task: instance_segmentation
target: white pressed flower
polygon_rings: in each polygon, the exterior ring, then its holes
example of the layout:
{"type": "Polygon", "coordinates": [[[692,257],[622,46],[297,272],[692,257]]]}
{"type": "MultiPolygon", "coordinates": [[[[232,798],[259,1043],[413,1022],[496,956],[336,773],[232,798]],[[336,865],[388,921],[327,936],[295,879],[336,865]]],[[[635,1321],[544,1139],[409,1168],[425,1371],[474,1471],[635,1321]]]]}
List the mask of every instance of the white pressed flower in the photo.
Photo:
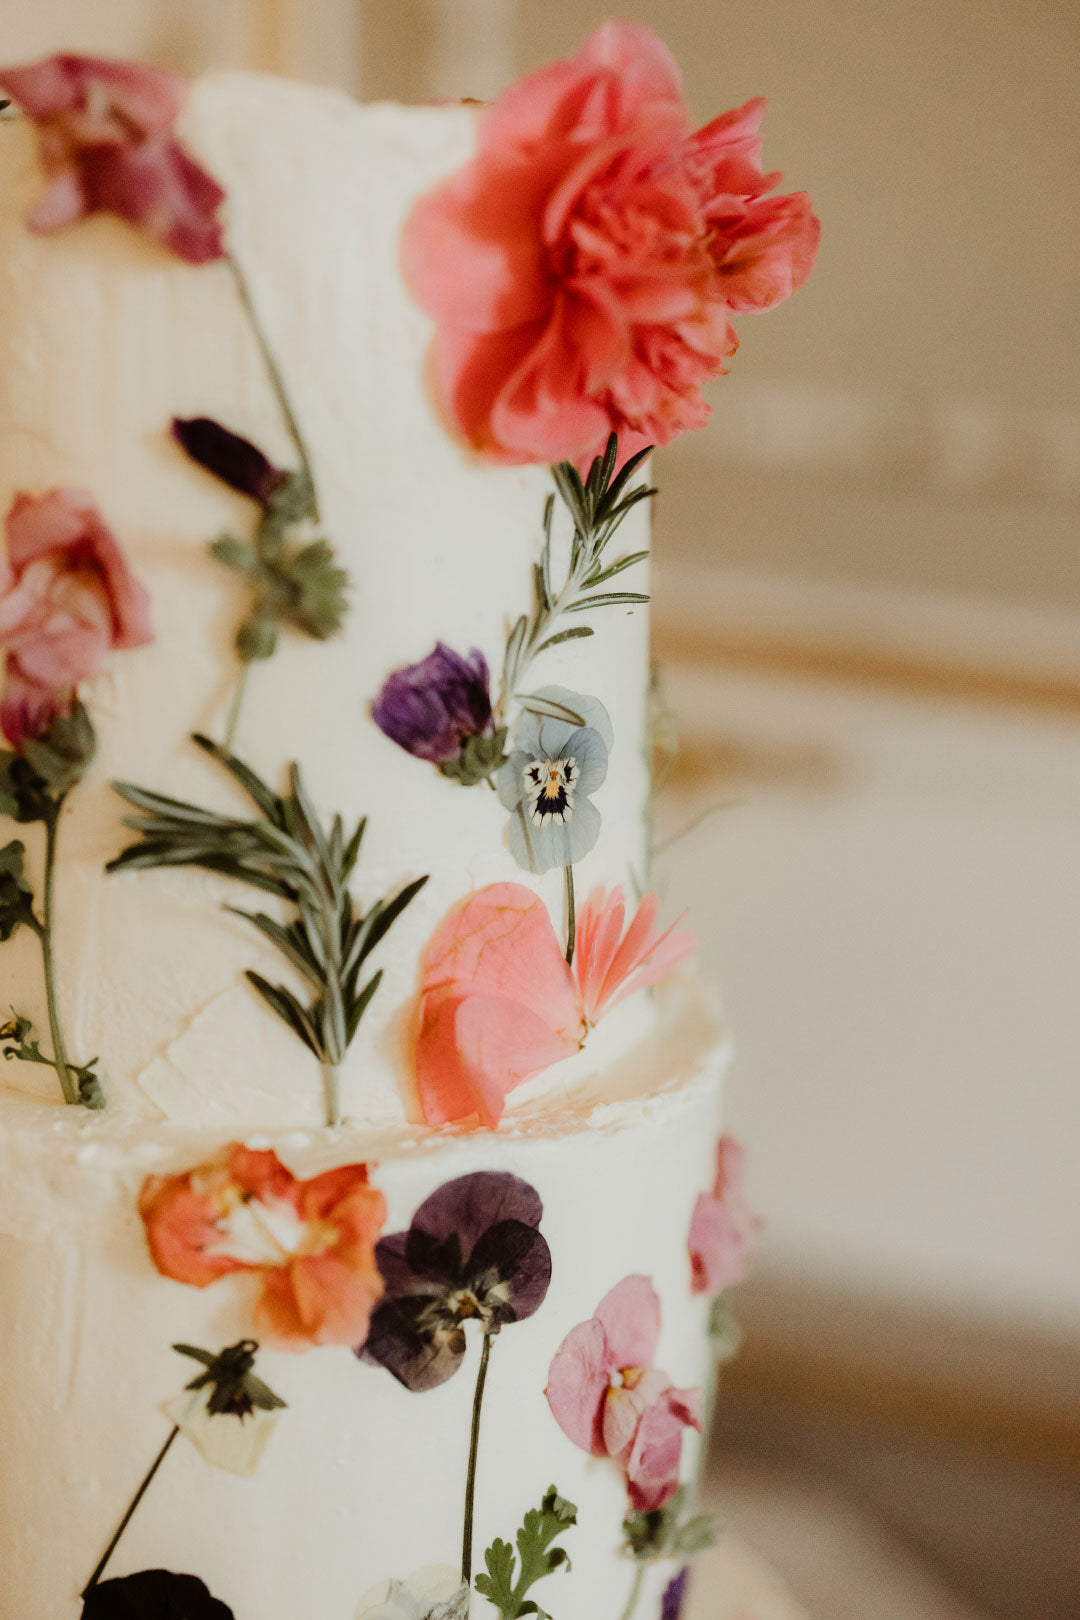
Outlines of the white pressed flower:
{"type": "Polygon", "coordinates": [[[461,1581],[459,1570],[446,1565],[429,1565],[417,1570],[406,1580],[387,1579],[372,1587],[361,1600],[355,1620],[467,1620],[470,1608],[470,1594],[468,1586],[461,1581]]]}
{"type": "Polygon", "coordinates": [[[255,1473],[280,1414],[278,1410],[253,1407],[244,1414],[229,1411],[212,1413],[209,1409],[213,1393],[212,1385],[198,1390],[186,1390],[163,1407],[164,1413],[210,1464],[241,1477],[249,1477],[255,1473]]]}

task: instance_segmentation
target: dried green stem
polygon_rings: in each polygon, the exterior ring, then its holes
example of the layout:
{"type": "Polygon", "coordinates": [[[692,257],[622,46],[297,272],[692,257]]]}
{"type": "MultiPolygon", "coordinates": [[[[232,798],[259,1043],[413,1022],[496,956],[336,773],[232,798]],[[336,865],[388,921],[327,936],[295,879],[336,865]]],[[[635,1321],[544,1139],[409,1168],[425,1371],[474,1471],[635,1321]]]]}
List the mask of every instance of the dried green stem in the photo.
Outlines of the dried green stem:
{"type": "Polygon", "coordinates": [[[231,751],[233,745],[241,711],[247,688],[250,669],[250,661],[241,662],[239,674],[235,682],[229,708],[223,741],[224,748],[231,751]]]}
{"type": "Polygon", "coordinates": [[[481,1414],[493,1336],[491,1330],[485,1329],[479,1370],[474,1394],[464,1513],[461,1578],[463,1584],[471,1588],[472,1576],[475,1489],[481,1414]]]}
{"type": "Polygon", "coordinates": [[[576,931],[576,914],[573,869],[572,865],[568,865],[564,868],[565,878],[567,921],[567,935],[566,960],[568,965],[572,965],[574,956],[576,931]]]}
{"type": "Polygon", "coordinates": [[[626,1604],[619,1620],[630,1620],[637,1606],[642,1592],[645,1570],[645,1563],[639,1560],[636,1565],[635,1572],[626,1604]]]}
{"type": "Polygon", "coordinates": [[[179,1426],[174,1426],[134,1496],[81,1595],[85,1597],[99,1582],[126,1529],[180,1431],[179,1426]]]}
{"type": "Polygon", "coordinates": [[[66,1103],[74,1105],[80,1102],[79,1087],[71,1071],[66,1049],[59,1004],[53,948],[53,939],[56,849],[60,814],[64,800],[62,795],[45,821],[46,840],[42,921],[37,931],[41,948],[50,1034],[53,1047],[54,1065],[66,1103]]]}

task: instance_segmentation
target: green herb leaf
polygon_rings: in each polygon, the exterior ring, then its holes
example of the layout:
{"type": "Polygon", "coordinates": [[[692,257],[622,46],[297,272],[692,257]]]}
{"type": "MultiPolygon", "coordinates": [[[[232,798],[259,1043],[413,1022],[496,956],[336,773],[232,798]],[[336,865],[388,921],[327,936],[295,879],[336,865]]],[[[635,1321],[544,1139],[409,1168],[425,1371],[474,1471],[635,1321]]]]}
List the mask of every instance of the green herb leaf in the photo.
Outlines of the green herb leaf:
{"type": "Polygon", "coordinates": [[[569,604],[565,611],[576,612],[588,611],[596,608],[620,605],[646,605],[650,599],[648,594],[623,592],[598,593],[592,596],[584,596],[569,604]]]}
{"type": "Polygon", "coordinates": [[[584,727],[586,723],[585,719],[575,711],[557,701],[535,694],[515,694],[515,699],[526,711],[541,717],[554,718],[578,727],[584,727]]]}
{"type": "Polygon", "coordinates": [[[690,1555],[711,1546],[715,1539],[715,1527],[712,1515],[689,1513],[690,1497],[687,1487],[681,1486],[663,1508],[650,1512],[638,1512],[628,1515],[623,1524],[624,1537],[628,1548],[634,1558],[644,1561],[666,1556],[690,1555]]]}
{"type": "Polygon", "coordinates": [[[475,1577],[475,1588],[493,1603],[505,1620],[516,1620],[520,1615],[533,1614],[545,1620],[551,1620],[533,1599],[526,1600],[526,1595],[535,1584],[560,1568],[570,1569],[570,1560],[564,1548],[551,1545],[556,1539],[577,1523],[577,1509],[552,1486],[544,1497],[540,1508],[528,1511],[516,1536],[517,1560],[512,1545],[497,1538],[485,1552],[486,1573],[475,1577]]]}

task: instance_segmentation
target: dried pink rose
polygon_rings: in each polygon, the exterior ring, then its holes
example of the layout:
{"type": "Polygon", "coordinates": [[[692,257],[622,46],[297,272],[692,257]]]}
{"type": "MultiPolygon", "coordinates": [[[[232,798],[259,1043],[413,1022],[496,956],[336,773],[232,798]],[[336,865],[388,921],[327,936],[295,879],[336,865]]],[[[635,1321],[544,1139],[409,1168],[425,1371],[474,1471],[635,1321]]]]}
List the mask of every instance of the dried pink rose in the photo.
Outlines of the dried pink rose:
{"type": "Polygon", "coordinates": [[[717,1172],[712,1192],[699,1195],[693,1211],[688,1244],[691,1262],[693,1292],[715,1295],[742,1282],[748,1273],[759,1221],[748,1204],[743,1189],[745,1151],[741,1143],[731,1135],[722,1135],[717,1144],[717,1172]]]}
{"type": "Polygon", "coordinates": [[[59,230],[95,212],[111,212],[148,234],[179,257],[195,264],[220,259],[225,251],[217,213],[225,196],[220,186],[182,149],[172,131],[187,94],[187,82],[174,74],[140,64],[63,53],[33,64],[0,69],[0,89],[13,98],[38,128],[40,153],[49,184],[27,220],[31,230],[43,233],[59,230]]]}
{"type": "Polygon", "coordinates": [[[660,1334],[660,1301],[648,1277],[631,1274],[604,1296],[592,1318],[572,1329],[551,1362],[546,1393],[549,1405],[560,1427],[574,1443],[594,1456],[607,1456],[624,1466],[631,1505],[638,1511],[653,1511],[663,1506],[677,1490],[684,1429],[701,1429],[700,1390],[675,1388],[669,1376],[652,1365],[660,1334]]]}
{"type": "Polygon", "coordinates": [[[87,491],[63,486],[38,497],[17,494],[6,517],[7,559],[0,558],[0,642],[8,656],[0,704],[0,728],[16,748],[28,739],[44,737],[56,717],[69,709],[77,684],[97,671],[109,649],[142,646],[152,639],[149,594],[132,575],[117,542],[87,491]]]}
{"type": "Polygon", "coordinates": [[[476,156],[420,202],[406,225],[403,262],[413,293],[437,324],[432,370],[440,402],[451,424],[474,449],[507,464],[568,460],[584,465],[617,432],[621,457],[703,425],[708,413],[701,391],[737,346],[728,314],[770,308],[803,283],[812,267],[820,231],[806,194],[766,197],[781,176],[762,173],[759,127],[765,102],[754,100],[692,134],[677,65],[658,37],[642,25],[610,21],[591,35],[576,58],[549,65],[514,85],[482,116],[476,156]]]}

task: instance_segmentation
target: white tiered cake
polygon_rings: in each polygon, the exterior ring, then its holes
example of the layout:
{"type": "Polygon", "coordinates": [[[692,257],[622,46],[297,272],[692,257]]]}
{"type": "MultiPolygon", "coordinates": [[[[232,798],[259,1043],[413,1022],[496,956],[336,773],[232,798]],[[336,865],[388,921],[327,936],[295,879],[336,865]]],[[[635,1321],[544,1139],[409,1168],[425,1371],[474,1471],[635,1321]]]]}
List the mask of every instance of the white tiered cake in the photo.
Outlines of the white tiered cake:
{"type": "MultiPolygon", "coordinates": [[[[433,323],[409,293],[400,265],[401,230],[416,200],[468,162],[477,144],[477,108],[361,108],[340,94],[243,75],[221,75],[195,86],[177,133],[225,190],[229,252],[246,276],[247,310],[225,259],[194,267],[105,214],[48,237],[25,228],[43,181],[32,121],[0,123],[0,499],[81,485],[90,491],[153,600],[154,641],[116,656],[78,690],[98,737],[95,761],[60,803],[50,921],[55,1005],[47,1005],[40,925],[22,925],[1,948],[10,1056],[0,1075],[0,1618],[126,1615],[346,1620],[362,1613],[463,1616],[457,1568],[466,1511],[464,1572],[557,1486],[543,1512],[573,1559],[537,1595],[565,1620],[619,1612],[631,1590],[651,1617],[685,1558],[678,1525],[658,1526],[679,1472],[679,1443],[708,1377],[709,1264],[687,1244],[716,1179],[716,1121],[727,1048],[686,974],[628,997],[594,1030],[595,1000],[560,962],[568,924],[564,870],[524,871],[508,844],[506,764],[496,793],[426,766],[371,720],[386,678],[442,642],[480,650],[497,673],[514,619],[530,608],[552,474],[546,466],[498,466],[460,446],[431,397],[426,363],[433,323]],[[237,665],[231,642],[248,584],[207,555],[207,538],[251,532],[253,502],[192,463],[167,431],[172,417],[226,422],[287,468],[297,459],[251,318],[254,311],[301,427],[326,532],[352,584],[340,634],[284,634],[276,656],[251,663],[231,747],[278,794],[297,760],[321,827],[369,819],[350,887],[360,908],[429,877],[371,954],[383,977],[334,1064],[308,1048],[245,974],[305,997],[303,961],[283,965],[274,934],[295,912],[202,865],[106,864],[162,827],[160,794],[246,824],[259,812],[190,734],[226,735],[237,665]],[[501,1119],[434,1112],[416,1077],[428,1011],[442,1007],[431,945],[472,895],[506,894],[544,902],[517,970],[536,960],[583,1019],[572,1055],[514,1071],[501,1119]],[[58,1008],[71,1064],[95,1054],[104,1110],[63,1105],[51,1062],[25,1061],[31,1040],[55,1057],[58,1008]],[[177,1343],[248,1355],[233,1382],[214,1364],[226,1410],[206,1411],[206,1388],[174,1403],[199,1366],[174,1354],[177,1343]],[[117,1540],[113,1534],[158,1451],[180,1435],[117,1540]],[[257,1374],[287,1405],[278,1415],[243,1381],[258,1337],[257,1374]],[[196,1576],[184,1603],[133,1582],[196,1576]],[[608,1396],[624,1399],[619,1437],[604,1428],[608,1396]],[[637,1430],[660,1408],[656,1460],[637,1430]],[[423,1252],[390,1239],[426,1222],[423,1252]],[[367,1352],[346,1327],[375,1313],[367,1352]],[[122,802],[111,783],[139,784],[147,803],[122,802]],[[270,914],[262,933],[229,906],[270,914]],[[330,1082],[344,1122],[324,1123],[330,1082]]],[[[573,865],[583,955],[613,918],[582,906],[593,887],[633,891],[646,874],[648,607],[628,600],[595,612],[593,630],[538,653],[523,687],[572,712],[574,694],[595,694],[609,716],[610,764],[594,795],[603,830],[573,865]]],[[[646,549],[645,502],[628,515],[606,561],[646,549]]],[[[550,562],[557,580],[572,566],[570,517],[558,508],[550,562]]],[[[483,1027],[467,1061],[496,1066],[512,1037],[483,1027]]],[[[43,893],[41,829],[25,828],[27,889],[43,893]]],[[[502,710],[514,749],[521,684],[502,710]]],[[[536,1011],[510,998],[511,1035],[536,1011]]],[[[696,1440],[682,1449],[682,1478],[693,1475],[696,1440]]],[[[647,563],[625,577],[642,594],[647,563]]]]}

